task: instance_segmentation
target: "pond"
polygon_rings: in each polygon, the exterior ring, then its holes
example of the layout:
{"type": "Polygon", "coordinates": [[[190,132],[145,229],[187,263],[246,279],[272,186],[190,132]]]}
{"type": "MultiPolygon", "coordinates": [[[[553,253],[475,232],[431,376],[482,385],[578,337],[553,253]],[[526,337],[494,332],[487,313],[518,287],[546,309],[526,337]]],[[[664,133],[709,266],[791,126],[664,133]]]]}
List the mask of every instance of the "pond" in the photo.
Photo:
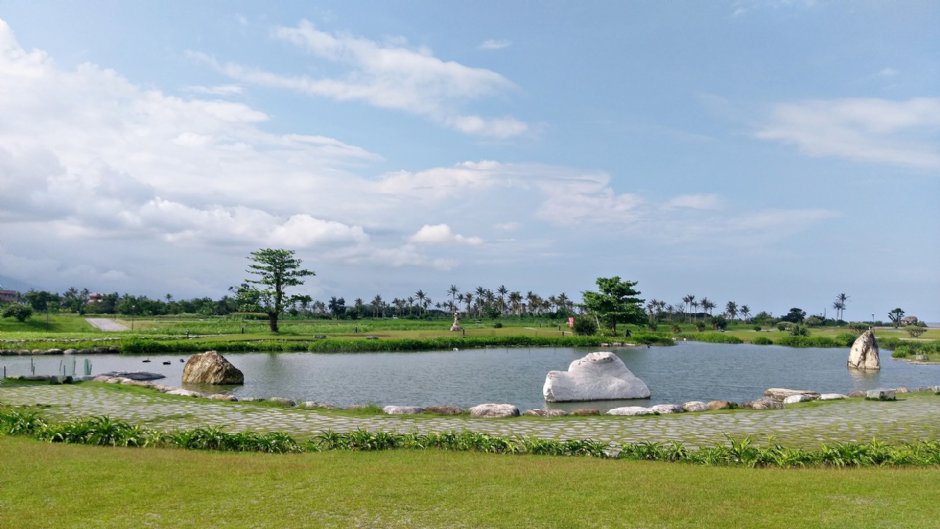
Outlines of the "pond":
{"type": "MultiPolygon", "coordinates": [[[[456,405],[465,407],[487,402],[513,403],[521,409],[545,407],[541,392],[547,371],[567,369],[568,364],[593,349],[555,348],[495,348],[470,350],[397,353],[230,353],[225,356],[245,374],[246,385],[221,389],[238,397],[286,397],[301,401],[309,400],[346,407],[356,404],[403,405],[456,405]]],[[[734,345],[683,342],[671,347],[637,347],[613,349],[631,371],[646,382],[653,394],[649,400],[551,404],[566,409],[589,407],[604,409],[625,405],[645,405],[719,399],[741,402],[759,397],[767,387],[784,387],[834,392],[901,386],[916,387],[940,384],[940,365],[915,365],[891,359],[889,351],[882,351],[882,371],[864,374],[846,368],[848,349],[791,348],[776,346],[734,345]]],[[[94,374],[112,371],[148,371],[167,375],[160,383],[179,387],[185,354],[140,356],[100,355],[0,357],[0,366],[5,366],[8,376],[31,374],[31,361],[36,374],[76,373],[82,376],[87,358],[94,374]]]]}

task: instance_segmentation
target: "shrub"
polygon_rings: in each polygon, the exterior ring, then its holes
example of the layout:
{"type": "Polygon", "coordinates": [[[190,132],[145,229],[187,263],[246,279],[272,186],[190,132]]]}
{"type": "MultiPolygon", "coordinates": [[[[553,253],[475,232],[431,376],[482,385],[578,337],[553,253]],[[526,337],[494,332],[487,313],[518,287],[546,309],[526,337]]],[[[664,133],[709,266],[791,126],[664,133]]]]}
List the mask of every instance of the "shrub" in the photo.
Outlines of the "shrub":
{"type": "Polygon", "coordinates": [[[711,332],[709,333],[703,333],[695,336],[694,339],[698,341],[709,343],[738,344],[743,343],[743,340],[732,335],[715,332],[711,332]]]}
{"type": "Polygon", "coordinates": [[[580,336],[588,336],[596,334],[597,330],[597,322],[592,318],[584,316],[575,318],[573,329],[575,333],[580,336]]]}
{"type": "Polygon", "coordinates": [[[751,342],[752,344],[759,345],[771,345],[774,343],[771,339],[764,336],[758,336],[760,337],[755,337],[751,342]]]}
{"type": "Polygon", "coordinates": [[[809,336],[809,330],[805,326],[797,324],[793,326],[790,330],[790,336],[809,336]]]}
{"type": "Polygon", "coordinates": [[[33,312],[32,308],[28,305],[16,303],[8,306],[3,310],[2,315],[3,318],[12,317],[20,322],[24,322],[32,316],[33,312]]]}
{"type": "Polygon", "coordinates": [[[493,324],[493,327],[498,329],[503,327],[503,323],[498,321],[493,324]]]}
{"type": "Polygon", "coordinates": [[[784,331],[788,330],[789,326],[789,323],[783,322],[778,322],[776,326],[779,331],[784,331]]]}
{"type": "Polygon", "coordinates": [[[913,338],[917,338],[923,334],[927,330],[925,327],[915,326],[909,326],[905,329],[909,335],[913,338]]]}
{"type": "Polygon", "coordinates": [[[760,325],[754,325],[753,328],[754,331],[759,332],[763,329],[762,328],[760,325]]]}

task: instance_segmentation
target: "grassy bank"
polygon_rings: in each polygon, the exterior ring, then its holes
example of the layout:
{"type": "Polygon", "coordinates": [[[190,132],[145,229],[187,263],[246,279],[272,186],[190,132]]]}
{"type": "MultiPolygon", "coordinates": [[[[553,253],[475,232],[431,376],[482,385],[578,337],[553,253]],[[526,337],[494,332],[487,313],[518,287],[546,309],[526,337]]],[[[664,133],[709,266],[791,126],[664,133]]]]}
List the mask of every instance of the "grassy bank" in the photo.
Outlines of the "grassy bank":
{"type": "Polygon", "coordinates": [[[778,470],[696,466],[581,458],[515,457],[444,451],[331,452],[284,455],[190,451],[167,449],[122,449],[41,443],[30,439],[0,436],[4,464],[0,466],[0,527],[65,528],[77,527],[114,528],[137,527],[186,528],[379,527],[383,528],[648,527],[689,528],[716,527],[780,528],[791,527],[847,529],[878,527],[916,528],[933,527],[939,517],[937,469],[901,469],[891,468],[778,470]]]}
{"type": "MultiPolygon", "coordinates": [[[[60,314],[35,318],[24,323],[0,319],[0,349],[84,349],[103,346],[113,346],[123,353],[133,354],[198,352],[213,349],[223,352],[268,351],[360,352],[365,351],[416,351],[466,349],[485,347],[601,347],[605,344],[626,342],[635,344],[671,345],[676,339],[731,344],[747,343],[796,347],[849,347],[858,334],[845,327],[810,328],[810,336],[792,336],[775,328],[756,330],[751,325],[733,324],[724,332],[710,331],[698,332],[692,324],[679,325],[676,333],[660,324],[658,331],[636,326],[621,326],[621,334],[630,331],[630,336],[574,336],[562,321],[545,318],[505,318],[497,320],[462,320],[463,332],[450,332],[450,320],[372,318],[357,320],[317,320],[285,318],[278,334],[268,333],[266,321],[236,317],[195,317],[149,318],[118,320],[134,330],[107,333],[93,329],[78,315],[60,314]]],[[[875,330],[881,347],[898,352],[898,356],[928,355],[929,361],[940,361],[940,329],[930,329],[921,337],[913,339],[902,329],[880,327],[875,330]]]]}

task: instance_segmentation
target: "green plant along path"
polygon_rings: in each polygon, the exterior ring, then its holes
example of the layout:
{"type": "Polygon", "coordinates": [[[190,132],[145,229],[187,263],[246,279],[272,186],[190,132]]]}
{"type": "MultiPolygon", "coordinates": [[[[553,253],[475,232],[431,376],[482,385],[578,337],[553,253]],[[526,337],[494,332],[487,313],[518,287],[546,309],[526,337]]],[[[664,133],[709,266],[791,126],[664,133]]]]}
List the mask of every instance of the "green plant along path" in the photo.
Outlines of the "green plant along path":
{"type": "Polygon", "coordinates": [[[608,442],[684,442],[688,447],[707,446],[726,441],[726,436],[749,437],[761,442],[768,438],[790,447],[811,447],[833,442],[878,440],[888,442],[930,441],[940,439],[940,395],[906,394],[898,402],[878,402],[855,399],[804,405],[778,410],[683,414],[654,417],[599,417],[525,418],[489,420],[454,417],[359,416],[320,410],[287,409],[248,403],[227,403],[164,395],[152,391],[88,383],[74,386],[0,386],[0,404],[49,406],[43,414],[56,420],[102,415],[167,431],[217,425],[229,431],[286,432],[301,439],[309,438],[323,431],[348,432],[359,430],[412,433],[452,431],[473,431],[502,436],[522,436],[555,439],[591,439],[608,442]]]}

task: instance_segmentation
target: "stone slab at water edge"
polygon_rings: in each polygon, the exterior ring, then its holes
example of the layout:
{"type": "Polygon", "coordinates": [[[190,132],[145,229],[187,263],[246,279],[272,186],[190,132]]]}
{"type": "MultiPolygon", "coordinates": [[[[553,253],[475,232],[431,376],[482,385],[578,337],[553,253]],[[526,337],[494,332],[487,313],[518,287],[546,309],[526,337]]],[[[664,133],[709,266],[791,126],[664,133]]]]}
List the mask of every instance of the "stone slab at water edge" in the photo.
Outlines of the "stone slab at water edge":
{"type": "Polygon", "coordinates": [[[216,351],[208,351],[204,353],[193,355],[186,363],[183,369],[182,382],[190,384],[212,384],[217,385],[244,384],[244,374],[216,351]]]}
{"type": "Polygon", "coordinates": [[[592,352],[570,364],[567,371],[551,371],[547,374],[543,388],[544,401],[551,402],[639,399],[650,398],[650,391],[647,385],[627,368],[621,359],[611,352],[592,352]]]}
{"type": "Polygon", "coordinates": [[[852,345],[849,355],[847,364],[850,368],[866,370],[881,370],[880,364],[879,349],[873,330],[869,329],[859,336],[852,345]]]}

